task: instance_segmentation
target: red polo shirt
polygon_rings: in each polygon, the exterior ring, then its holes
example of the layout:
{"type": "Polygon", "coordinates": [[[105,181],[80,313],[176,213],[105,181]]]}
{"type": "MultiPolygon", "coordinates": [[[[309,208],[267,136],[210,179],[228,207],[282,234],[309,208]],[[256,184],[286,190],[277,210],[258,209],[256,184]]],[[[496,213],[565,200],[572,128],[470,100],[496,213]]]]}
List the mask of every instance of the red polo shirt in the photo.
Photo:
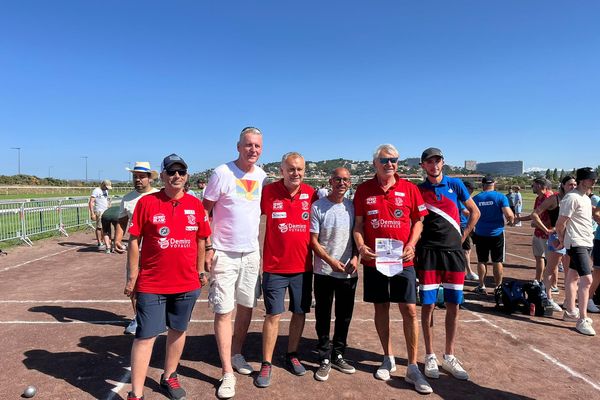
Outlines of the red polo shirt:
{"type": "Polygon", "coordinates": [[[302,183],[298,192],[292,198],[282,179],[271,184],[264,186],[261,199],[261,211],[266,217],[266,227],[263,254],[263,271],[278,274],[291,274],[312,271],[312,253],[309,247],[310,234],[309,230],[310,220],[310,209],[313,202],[317,200],[316,191],[310,186],[302,183]]]}
{"type": "MultiPolygon", "coordinates": [[[[548,190],[542,194],[537,196],[534,203],[534,210],[538,208],[547,198],[553,196],[554,194],[552,190],[548,190]]],[[[547,210],[546,210],[539,215],[540,219],[545,226],[548,227],[552,226],[547,210]]],[[[535,227],[534,232],[534,236],[544,239],[548,239],[548,235],[546,235],[544,231],[541,230],[537,227],[535,227]]]]}
{"type": "MultiPolygon", "coordinates": [[[[376,238],[392,238],[406,243],[409,239],[413,220],[417,220],[424,216],[428,213],[421,195],[416,185],[395,174],[396,183],[386,191],[383,190],[378,181],[376,176],[358,186],[354,199],[355,215],[363,218],[364,243],[374,251],[376,238]]],[[[363,265],[375,268],[375,260],[362,260],[363,265]]],[[[413,261],[404,263],[404,267],[413,266],[413,261]]]]}
{"type": "Polygon", "coordinates": [[[131,235],[142,237],[143,242],[140,261],[140,270],[136,284],[136,291],[145,293],[168,294],[187,292],[200,288],[196,265],[197,261],[197,238],[207,238],[211,232],[204,209],[200,200],[193,196],[186,194],[178,200],[171,199],[162,191],[144,196],[138,202],[135,208],[129,230],[131,235]]]}

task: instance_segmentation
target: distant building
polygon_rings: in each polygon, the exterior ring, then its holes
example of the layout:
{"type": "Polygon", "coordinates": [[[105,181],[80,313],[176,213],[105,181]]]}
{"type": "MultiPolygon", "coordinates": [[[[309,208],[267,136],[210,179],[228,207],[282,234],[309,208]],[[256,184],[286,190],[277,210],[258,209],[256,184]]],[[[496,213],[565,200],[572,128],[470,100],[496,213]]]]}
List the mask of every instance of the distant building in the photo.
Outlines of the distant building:
{"type": "Polygon", "coordinates": [[[498,162],[476,163],[476,170],[478,173],[487,174],[507,176],[519,176],[523,174],[524,167],[523,166],[523,161],[496,161],[498,162]]]}
{"type": "Polygon", "coordinates": [[[477,167],[477,161],[473,160],[465,160],[464,164],[464,168],[467,170],[472,171],[476,171],[477,167]]]}
{"type": "Polygon", "coordinates": [[[418,158],[408,158],[406,159],[406,163],[409,168],[415,167],[419,167],[420,165],[420,158],[416,157],[418,158]]]}

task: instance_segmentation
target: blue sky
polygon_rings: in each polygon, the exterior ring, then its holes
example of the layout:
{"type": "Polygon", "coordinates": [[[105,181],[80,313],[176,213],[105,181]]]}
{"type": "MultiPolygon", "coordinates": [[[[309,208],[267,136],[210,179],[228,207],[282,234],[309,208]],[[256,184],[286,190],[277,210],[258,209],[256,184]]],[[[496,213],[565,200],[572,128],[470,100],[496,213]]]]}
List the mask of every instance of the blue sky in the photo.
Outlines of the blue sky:
{"type": "Polygon", "coordinates": [[[449,164],[462,166],[466,158],[480,161],[525,160],[525,167],[574,167],[599,165],[600,120],[600,1],[305,1],[54,1],[6,0],[0,8],[0,174],[11,175],[17,173],[17,152],[10,147],[21,147],[21,173],[83,179],[87,155],[89,178],[125,179],[127,163],[147,159],[157,168],[160,160],[172,151],[184,156],[192,171],[200,171],[233,159],[239,129],[250,124],[262,129],[264,136],[263,162],[277,161],[287,151],[299,151],[309,160],[343,158],[367,160],[378,143],[395,143],[403,157],[418,156],[426,146],[441,147],[449,164]]]}

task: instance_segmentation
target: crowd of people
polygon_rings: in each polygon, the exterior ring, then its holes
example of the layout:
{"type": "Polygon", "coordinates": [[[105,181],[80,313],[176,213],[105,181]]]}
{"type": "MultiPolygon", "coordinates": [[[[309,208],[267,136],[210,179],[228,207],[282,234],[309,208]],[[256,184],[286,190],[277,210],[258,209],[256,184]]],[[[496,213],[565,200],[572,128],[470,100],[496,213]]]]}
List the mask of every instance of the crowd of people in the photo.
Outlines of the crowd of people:
{"type": "MultiPolygon", "coordinates": [[[[472,198],[473,184],[443,174],[444,154],[439,148],[426,148],[419,159],[426,178],[418,186],[397,175],[399,152],[392,144],[379,145],[372,155],[375,176],[357,186],[350,200],[348,193],[352,186],[351,171],[342,167],[332,171],[328,181],[330,190],[316,190],[304,182],[305,160],[299,152],[287,152],[281,159],[279,180],[268,183],[266,174],[257,164],[264,146],[261,130],[248,126],[240,132],[236,159],[216,167],[198,199],[187,192],[188,164],[174,153],[164,158],[159,173],[146,162],[138,162],[131,171],[135,190],[125,196],[118,213],[114,250],[120,253],[127,251],[127,277],[124,294],[131,298],[135,315],[126,331],[135,335],[131,353],[131,388],[128,400],[143,399],[144,384],[156,336],[167,331],[166,352],[160,386],[170,399],[185,399],[186,393],[179,382],[177,368],[185,343],[186,331],[201,288],[208,285],[208,302],[214,314],[214,330],[222,371],[216,395],[220,398],[234,398],[238,376],[255,372],[242,353],[254,308],[262,293],[266,312],[262,328],[262,361],[254,376],[255,387],[268,388],[273,381],[273,361],[281,317],[286,311],[286,292],[291,316],[285,364],[290,373],[299,377],[307,373],[298,351],[313,297],[319,366],[313,377],[318,381],[328,381],[332,368],[347,375],[357,372],[345,355],[360,267],[364,302],[373,304],[375,329],[382,347],[381,364],[373,370],[376,379],[389,380],[397,368],[394,355],[396,336],[390,329],[391,304],[396,304],[401,315],[408,364],[404,379],[421,394],[434,392],[427,379],[439,379],[441,369],[460,381],[470,377],[456,353],[459,315],[465,279],[478,281],[476,292],[486,296],[487,263],[491,261],[495,286],[502,284],[505,252],[504,226],[530,220],[535,228],[532,247],[536,262],[535,280],[547,284],[549,303],[563,311],[552,299],[561,258],[565,269],[564,320],[575,321],[578,332],[595,335],[587,311],[599,312],[590,295],[600,284],[600,231],[594,236],[591,216],[600,221],[600,211],[588,196],[597,176],[591,168],[578,169],[576,177],[564,178],[559,193],[553,193],[549,182],[541,178],[534,179],[535,209],[531,215],[522,215],[522,197],[512,199],[496,191],[494,177],[483,177],[481,192],[472,198]],[[445,345],[440,359],[435,353],[433,335],[433,311],[441,294],[445,307],[445,345]],[[424,339],[423,372],[417,367],[419,333],[424,339]],[[266,220],[262,258],[258,232],[262,215],[266,220]],[[474,243],[477,256],[477,273],[471,269],[469,258],[474,243]],[[160,176],[165,188],[158,191],[150,184],[160,176]],[[422,306],[420,328],[417,316],[417,295],[422,306]],[[129,245],[123,244],[123,235],[129,229],[129,245]],[[330,325],[332,314],[336,315],[332,336],[330,325]]],[[[111,184],[105,181],[90,198],[90,209],[97,217],[111,184]]]]}

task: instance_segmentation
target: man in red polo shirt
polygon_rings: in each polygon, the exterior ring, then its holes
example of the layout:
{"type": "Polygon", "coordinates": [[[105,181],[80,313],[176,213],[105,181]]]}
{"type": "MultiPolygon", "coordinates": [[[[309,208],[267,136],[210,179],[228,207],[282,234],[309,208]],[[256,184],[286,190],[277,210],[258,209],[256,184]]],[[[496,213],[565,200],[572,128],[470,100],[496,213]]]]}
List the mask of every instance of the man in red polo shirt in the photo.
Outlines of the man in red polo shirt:
{"type": "Polygon", "coordinates": [[[283,179],[264,187],[261,200],[261,211],[266,217],[266,227],[263,251],[263,290],[266,313],[263,329],[263,360],[260,371],[254,382],[257,387],[266,388],[271,384],[272,368],[272,358],[278,334],[280,315],[285,312],[284,303],[286,288],[289,292],[289,309],[292,313],[289,330],[288,352],[286,356],[286,367],[294,374],[300,376],[307,372],[298,359],[297,350],[304,326],[306,313],[310,311],[312,284],[312,253],[309,248],[310,234],[309,229],[311,204],[318,199],[312,187],[303,183],[305,168],[304,158],[298,153],[290,152],[283,156],[280,169],[283,179]]]}
{"type": "Polygon", "coordinates": [[[187,327],[196,301],[200,293],[201,280],[205,280],[200,274],[204,267],[205,240],[210,234],[210,229],[204,209],[200,200],[184,192],[184,186],[187,179],[187,165],[183,159],[172,153],[163,160],[160,176],[165,186],[160,192],[149,194],[141,198],[135,207],[130,226],[130,241],[128,251],[127,279],[124,294],[137,299],[136,308],[137,328],[131,352],[131,375],[132,389],[128,395],[128,400],[142,399],[144,384],[156,336],[168,329],[164,371],[160,379],[160,385],[170,399],[184,399],[186,394],[179,384],[176,370],[184,347],[187,327]],[[140,259],[140,245],[143,239],[143,245],[140,259]]]}
{"type": "Polygon", "coordinates": [[[383,348],[384,356],[382,364],[375,373],[376,378],[383,380],[391,379],[390,373],[396,371],[390,328],[389,312],[390,302],[398,303],[402,317],[407,349],[408,367],[405,380],[413,385],[419,393],[431,393],[433,390],[417,367],[418,324],[416,312],[416,276],[413,264],[415,248],[423,227],[423,218],[427,213],[422,197],[416,185],[399,177],[397,171],[399,153],[392,144],[383,144],[378,147],[373,155],[373,162],[376,172],[375,177],[359,185],[354,196],[355,218],[354,238],[364,266],[364,301],[374,303],[375,317],[375,325],[383,348]]]}

